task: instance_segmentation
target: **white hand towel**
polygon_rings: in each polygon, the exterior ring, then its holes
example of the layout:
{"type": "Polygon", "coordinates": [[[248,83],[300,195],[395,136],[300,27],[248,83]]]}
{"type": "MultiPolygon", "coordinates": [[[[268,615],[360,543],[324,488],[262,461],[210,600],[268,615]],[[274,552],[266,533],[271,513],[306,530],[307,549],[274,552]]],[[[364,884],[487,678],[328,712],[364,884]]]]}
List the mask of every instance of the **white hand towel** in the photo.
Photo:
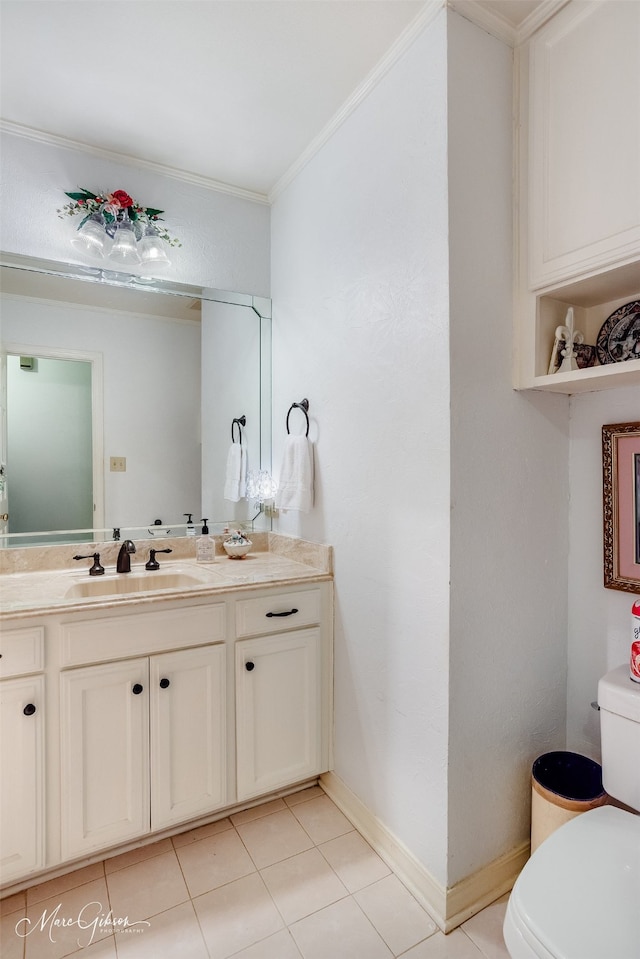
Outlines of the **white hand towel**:
{"type": "Polygon", "coordinates": [[[246,497],[247,487],[248,457],[248,453],[246,445],[242,441],[241,446],[241,458],[239,482],[239,496],[241,500],[246,497]]]}
{"type": "Polygon", "coordinates": [[[224,490],[224,498],[229,501],[234,502],[238,502],[241,497],[240,491],[242,474],[242,445],[239,443],[232,443],[229,448],[226,467],[226,474],[224,490]]]}
{"type": "Polygon", "coordinates": [[[279,509],[307,512],[313,507],[313,446],[305,435],[295,435],[289,434],[286,438],[283,452],[283,456],[278,487],[275,500],[275,506],[279,509]]]}

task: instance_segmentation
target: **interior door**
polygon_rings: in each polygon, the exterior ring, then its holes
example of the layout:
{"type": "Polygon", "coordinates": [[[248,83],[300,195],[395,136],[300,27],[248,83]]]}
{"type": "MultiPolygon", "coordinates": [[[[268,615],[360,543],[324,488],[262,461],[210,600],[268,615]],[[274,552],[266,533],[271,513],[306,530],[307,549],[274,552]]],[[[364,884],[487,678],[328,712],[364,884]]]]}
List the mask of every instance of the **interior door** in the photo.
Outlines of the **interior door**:
{"type": "Polygon", "coordinates": [[[7,465],[7,386],[7,353],[3,351],[0,355],[0,535],[8,532],[8,488],[7,465]]]}

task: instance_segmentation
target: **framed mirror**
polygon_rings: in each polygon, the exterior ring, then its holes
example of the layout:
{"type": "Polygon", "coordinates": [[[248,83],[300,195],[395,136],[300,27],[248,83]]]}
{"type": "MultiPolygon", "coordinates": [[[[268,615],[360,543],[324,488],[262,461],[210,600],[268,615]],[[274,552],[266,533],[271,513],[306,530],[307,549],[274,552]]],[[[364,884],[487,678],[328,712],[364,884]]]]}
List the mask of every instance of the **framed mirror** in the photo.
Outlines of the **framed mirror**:
{"type": "Polygon", "coordinates": [[[604,552],[604,587],[640,594],[640,422],[604,425],[602,429],[604,552]]]}
{"type": "MultiPolygon", "coordinates": [[[[241,434],[247,470],[271,470],[271,301],[262,297],[156,281],[127,274],[4,254],[1,259],[2,331],[0,351],[2,362],[2,430],[0,502],[0,546],[110,540],[115,527],[141,535],[185,534],[190,514],[197,531],[204,516],[213,534],[230,525],[248,525],[254,529],[270,529],[270,517],[244,495],[233,501],[225,498],[226,471],[234,419],[244,419],[241,434]]],[[[241,439],[236,423],[232,440],[241,439]]]]}

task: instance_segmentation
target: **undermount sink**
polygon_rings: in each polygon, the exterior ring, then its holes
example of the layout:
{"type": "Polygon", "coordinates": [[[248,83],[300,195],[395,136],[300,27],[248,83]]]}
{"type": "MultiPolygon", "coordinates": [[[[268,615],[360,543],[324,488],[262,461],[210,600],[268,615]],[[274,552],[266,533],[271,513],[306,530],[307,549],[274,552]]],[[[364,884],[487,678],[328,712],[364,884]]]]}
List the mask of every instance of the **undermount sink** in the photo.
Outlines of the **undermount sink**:
{"type": "Polygon", "coordinates": [[[122,574],[93,577],[70,587],[65,594],[67,598],[89,598],[98,596],[140,593],[163,589],[180,589],[203,585],[202,579],[190,575],[184,572],[149,572],[145,574],[122,574]]]}

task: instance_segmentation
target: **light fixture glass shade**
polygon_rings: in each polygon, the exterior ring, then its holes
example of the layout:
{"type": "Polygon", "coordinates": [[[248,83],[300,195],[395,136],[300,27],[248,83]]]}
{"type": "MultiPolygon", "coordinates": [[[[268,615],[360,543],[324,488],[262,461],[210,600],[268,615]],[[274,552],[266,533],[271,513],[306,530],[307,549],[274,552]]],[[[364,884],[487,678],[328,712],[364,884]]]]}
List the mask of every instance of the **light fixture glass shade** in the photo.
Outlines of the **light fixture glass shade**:
{"type": "Polygon", "coordinates": [[[123,220],[118,222],[115,230],[112,248],[108,254],[109,258],[115,262],[126,265],[135,264],[139,264],[141,261],[138,251],[136,237],[130,220],[126,216],[123,220]]]}
{"type": "Polygon", "coordinates": [[[105,229],[106,223],[102,213],[96,212],[89,217],[71,240],[72,245],[80,252],[86,255],[100,259],[105,255],[110,240],[105,229]]]}
{"type": "Polygon", "coordinates": [[[247,475],[246,486],[247,498],[254,499],[261,503],[273,499],[277,490],[277,485],[267,470],[250,470],[247,475]]]}
{"type": "Polygon", "coordinates": [[[166,252],[166,244],[159,235],[153,223],[147,223],[144,233],[138,244],[138,249],[142,263],[143,268],[150,270],[164,268],[171,264],[166,252]]]}

